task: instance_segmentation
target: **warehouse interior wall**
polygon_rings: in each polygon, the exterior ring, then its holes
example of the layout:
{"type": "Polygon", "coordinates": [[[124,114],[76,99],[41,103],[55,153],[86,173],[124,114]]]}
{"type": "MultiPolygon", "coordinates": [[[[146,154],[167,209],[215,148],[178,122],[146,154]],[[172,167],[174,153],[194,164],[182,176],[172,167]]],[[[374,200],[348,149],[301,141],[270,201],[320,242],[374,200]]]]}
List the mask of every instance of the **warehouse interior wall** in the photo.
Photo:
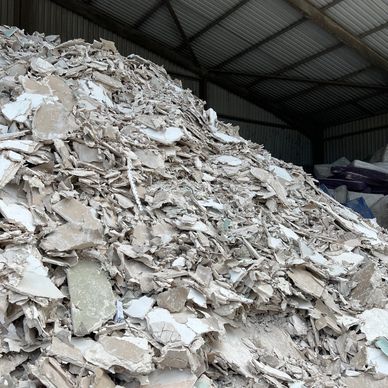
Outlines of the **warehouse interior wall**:
{"type": "Polygon", "coordinates": [[[122,55],[128,55],[134,53],[165,67],[173,77],[181,79],[184,87],[191,89],[193,93],[207,101],[207,106],[212,108],[218,113],[219,119],[239,126],[241,136],[263,145],[274,156],[283,160],[304,166],[310,166],[312,162],[312,148],[310,140],[299,132],[287,127],[286,123],[267,111],[215,85],[208,82],[206,96],[201,89],[201,81],[195,78],[194,74],[181,67],[126,39],[93,23],[79,15],[61,7],[49,0],[30,0],[26,3],[21,0],[1,0],[0,19],[1,24],[16,25],[24,29],[29,33],[37,31],[47,34],[59,34],[62,40],[66,40],[81,37],[88,41],[92,41],[101,37],[115,42],[118,49],[122,55]],[[23,10],[20,6],[23,2],[23,10]]]}
{"type": "Polygon", "coordinates": [[[327,128],[324,133],[324,155],[325,163],[330,163],[343,156],[351,160],[357,159],[362,160],[368,159],[374,152],[388,144],[388,113],[380,115],[327,128]]]}

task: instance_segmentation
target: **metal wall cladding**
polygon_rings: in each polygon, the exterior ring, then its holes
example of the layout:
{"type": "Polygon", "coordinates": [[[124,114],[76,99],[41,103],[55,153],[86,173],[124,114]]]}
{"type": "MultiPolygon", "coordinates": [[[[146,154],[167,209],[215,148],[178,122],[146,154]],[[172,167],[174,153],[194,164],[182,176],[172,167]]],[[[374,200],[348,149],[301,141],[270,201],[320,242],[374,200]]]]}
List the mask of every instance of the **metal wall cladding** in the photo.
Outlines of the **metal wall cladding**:
{"type": "Polygon", "coordinates": [[[324,134],[325,156],[325,162],[330,163],[342,156],[346,156],[349,160],[358,159],[368,159],[374,152],[388,143],[388,114],[384,114],[332,127],[326,129],[324,134]],[[348,136],[338,137],[342,135],[348,136]],[[363,132],[369,130],[369,132],[363,132]]]}
{"type": "Polygon", "coordinates": [[[325,142],[325,162],[330,163],[342,156],[346,156],[350,160],[358,159],[363,160],[368,160],[374,152],[388,144],[388,123],[387,126],[384,130],[378,130],[362,134],[356,134],[352,136],[325,142]]]}
{"type": "Polygon", "coordinates": [[[0,0],[0,24],[12,25],[14,20],[14,0],[0,0]]]}
{"type": "Polygon", "coordinates": [[[208,86],[208,101],[211,107],[221,114],[221,113],[233,116],[246,118],[256,120],[266,121],[279,124],[284,124],[284,122],[272,114],[241,98],[226,91],[222,88],[210,83],[208,86]]]}
{"type": "Polygon", "coordinates": [[[290,129],[268,127],[260,125],[243,122],[229,120],[229,122],[240,127],[240,134],[241,136],[254,142],[260,144],[276,158],[302,166],[311,166],[312,162],[312,157],[311,144],[310,140],[298,132],[290,129]]]}

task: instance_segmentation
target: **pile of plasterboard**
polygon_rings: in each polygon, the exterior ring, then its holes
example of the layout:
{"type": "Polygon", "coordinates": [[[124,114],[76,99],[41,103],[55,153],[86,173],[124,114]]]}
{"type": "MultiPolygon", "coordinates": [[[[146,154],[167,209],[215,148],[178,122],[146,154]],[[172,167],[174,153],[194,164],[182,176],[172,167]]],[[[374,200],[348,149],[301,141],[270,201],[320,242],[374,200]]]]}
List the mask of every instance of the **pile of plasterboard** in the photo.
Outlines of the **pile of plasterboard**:
{"type": "Polygon", "coordinates": [[[388,387],[388,375],[387,234],[318,191],[312,179],[302,169],[273,158],[262,147],[240,138],[236,128],[218,121],[215,112],[166,74],[163,68],[136,56],[122,57],[111,42],[103,40],[89,44],[80,39],[59,44],[57,36],[26,35],[16,28],[0,27],[0,124],[0,387],[138,387],[344,387],[388,387]]]}

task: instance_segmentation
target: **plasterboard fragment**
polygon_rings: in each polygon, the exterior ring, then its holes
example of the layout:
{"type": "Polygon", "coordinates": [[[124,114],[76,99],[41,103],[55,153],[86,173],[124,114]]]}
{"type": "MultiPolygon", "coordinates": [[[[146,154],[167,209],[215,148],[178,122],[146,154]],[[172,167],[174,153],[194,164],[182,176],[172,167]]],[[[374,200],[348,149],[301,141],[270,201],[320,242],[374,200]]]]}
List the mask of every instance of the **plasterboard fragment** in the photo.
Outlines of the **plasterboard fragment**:
{"type": "Polygon", "coordinates": [[[76,128],[76,124],[73,115],[67,111],[63,104],[57,102],[52,104],[47,103],[40,106],[35,113],[32,125],[32,131],[34,139],[43,141],[59,139],[66,139],[70,133],[72,133],[76,128]]]}
{"type": "Polygon", "coordinates": [[[65,81],[59,77],[54,75],[51,75],[45,78],[45,82],[49,88],[51,93],[52,94],[57,97],[67,110],[70,111],[72,110],[75,102],[72,91],[65,81]]]}
{"type": "Polygon", "coordinates": [[[140,131],[144,133],[146,135],[151,139],[157,141],[157,142],[165,145],[169,145],[173,144],[178,141],[184,136],[183,132],[180,128],[174,127],[169,127],[161,131],[157,131],[150,128],[141,128],[140,131]]]}
{"type": "Polygon", "coordinates": [[[67,277],[69,288],[71,304],[71,311],[73,327],[73,331],[76,336],[83,336],[99,328],[108,320],[113,318],[115,311],[115,303],[116,299],[112,291],[112,288],[104,272],[96,262],[83,260],[73,267],[67,270],[67,277]]]}
{"type": "Polygon", "coordinates": [[[238,166],[242,164],[242,160],[233,156],[227,155],[221,155],[216,158],[216,160],[218,163],[225,164],[232,166],[238,166]]]}
{"type": "Polygon", "coordinates": [[[30,140],[2,140],[4,141],[0,141],[0,150],[11,150],[17,152],[25,153],[28,154],[32,154],[37,148],[39,144],[40,143],[30,140]]]}
{"type": "Polygon", "coordinates": [[[40,247],[48,251],[66,251],[76,249],[84,249],[93,247],[103,243],[102,235],[101,231],[95,228],[88,228],[76,223],[67,223],[59,226],[56,229],[41,240],[40,247]]]}
{"type": "Polygon", "coordinates": [[[79,201],[73,198],[66,198],[56,203],[52,207],[55,212],[56,212],[67,221],[74,224],[78,224],[87,229],[94,229],[98,230],[102,228],[100,221],[96,218],[92,210],[92,208],[85,205],[79,201]]]}
{"type": "Polygon", "coordinates": [[[68,373],[63,369],[59,362],[54,359],[50,357],[41,357],[36,363],[36,364],[30,367],[31,373],[41,381],[46,387],[51,388],[69,388],[73,387],[75,383],[75,379],[68,373]]]}
{"type": "Polygon", "coordinates": [[[384,309],[372,308],[373,309],[366,310],[358,316],[362,321],[361,326],[361,330],[366,336],[367,340],[371,342],[375,340],[380,337],[388,337],[388,311],[384,309]]]}
{"type": "Polygon", "coordinates": [[[151,373],[148,378],[148,381],[141,384],[141,388],[193,388],[197,378],[193,373],[188,370],[184,370],[172,369],[170,370],[167,369],[163,370],[158,370],[151,373]]]}
{"type": "Polygon", "coordinates": [[[61,299],[65,296],[61,292],[48,277],[47,269],[43,265],[41,261],[41,256],[38,250],[31,246],[24,246],[20,247],[9,247],[3,254],[8,261],[8,265],[12,266],[16,265],[17,261],[23,263],[23,268],[20,279],[9,282],[8,287],[22,295],[33,296],[54,299],[61,299]]]}
{"type": "Polygon", "coordinates": [[[54,356],[61,361],[65,363],[70,363],[81,367],[85,364],[85,360],[79,350],[70,344],[66,343],[62,341],[56,337],[53,337],[51,344],[47,349],[47,355],[54,356]]]}
{"type": "Polygon", "coordinates": [[[156,300],[158,305],[159,306],[168,310],[171,312],[177,312],[181,311],[184,307],[188,296],[189,290],[183,287],[176,287],[159,294],[156,300]]]}
{"type": "Polygon", "coordinates": [[[309,272],[305,270],[301,269],[294,269],[288,272],[288,275],[292,280],[297,287],[308,294],[313,296],[317,298],[321,298],[324,290],[324,282],[314,276],[309,272]]]}
{"type": "Polygon", "coordinates": [[[187,346],[191,344],[197,334],[185,325],[177,322],[173,317],[168,310],[161,308],[155,308],[149,312],[146,317],[148,327],[150,331],[156,340],[164,344],[172,343],[177,342],[181,342],[187,346]]]}
{"type": "Polygon", "coordinates": [[[155,303],[155,300],[146,296],[142,296],[142,297],[138,299],[134,299],[129,302],[128,305],[124,310],[127,315],[134,318],[144,319],[146,315],[152,308],[155,303]]]}
{"type": "Polygon", "coordinates": [[[103,336],[98,342],[88,338],[76,338],[72,339],[72,343],[82,354],[85,359],[90,363],[106,370],[111,370],[115,367],[120,367],[125,369],[132,374],[146,374],[152,372],[152,356],[146,339],[129,336],[118,337],[112,336],[103,336]]]}
{"type": "Polygon", "coordinates": [[[10,222],[23,227],[30,232],[33,232],[35,229],[34,221],[32,213],[23,205],[15,203],[10,203],[9,201],[5,201],[0,199],[0,212],[3,216],[5,218],[10,222]]]}
{"type": "Polygon", "coordinates": [[[39,57],[33,57],[31,60],[30,64],[32,69],[33,70],[38,73],[52,73],[54,70],[55,72],[55,68],[52,64],[45,60],[39,57]]]}

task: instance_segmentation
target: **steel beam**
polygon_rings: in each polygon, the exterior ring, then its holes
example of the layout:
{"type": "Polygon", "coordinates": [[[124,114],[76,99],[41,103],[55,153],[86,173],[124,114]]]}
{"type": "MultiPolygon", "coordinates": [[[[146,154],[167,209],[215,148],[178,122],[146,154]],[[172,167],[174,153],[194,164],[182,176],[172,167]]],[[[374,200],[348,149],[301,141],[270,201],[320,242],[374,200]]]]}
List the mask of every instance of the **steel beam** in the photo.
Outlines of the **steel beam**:
{"type": "Polygon", "coordinates": [[[335,37],[343,43],[357,52],[361,56],[369,62],[382,69],[388,72],[388,60],[376,51],[363,42],[363,41],[336,22],[313,5],[307,0],[287,0],[290,4],[323,29],[335,37]]]}
{"type": "Polygon", "coordinates": [[[383,94],[388,93],[387,91],[383,91],[379,90],[374,93],[362,96],[360,96],[353,98],[349,100],[346,100],[341,103],[338,103],[330,105],[326,108],[313,111],[306,113],[307,118],[308,117],[313,117],[319,114],[328,112],[344,106],[356,103],[358,103],[361,101],[378,96],[383,94]]]}
{"type": "Polygon", "coordinates": [[[240,72],[228,71],[224,71],[210,71],[220,75],[235,76],[239,76],[250,77],[255,78],[259,80],[274,80],[287,81],[299,83],[311,83],[320,85],[331,86],[340,86],[352,88],[369,89],[377,90],[379,89],[384,90],[388,90],[388,85],[369,84],[354,82],[345,82],[338,80],[330,80],[311,78],[303,77],[299,77],[285,76],[273,74],[263,74],[240,72]]]}
{"type": "Polygon", "coordinates": [[[200,63],[197,58],[189,41],[176,13],[171,4],[170,0],[166,0],[166,4],[169,12],[178,30],[185,45],[189,48],[190,54],[192,58],[194,63],[198,66],[201,67],[200,63]]]}
{"type": "MultiPolygon", "coordinates": [[[[285,102],[298,97],[322,88],[326,86],[323,85],[316,85],[312,87],[307,89],[292,93],[281,98],[276,99],[273,101],[280,102],[285,102]]],[[[372,66],[368,66],[363,68],[347,74],[343,76],[336,79],[335,81],[342,81],[353,77],[356,76],[361,73],[372,68],[372,66]]]]}

